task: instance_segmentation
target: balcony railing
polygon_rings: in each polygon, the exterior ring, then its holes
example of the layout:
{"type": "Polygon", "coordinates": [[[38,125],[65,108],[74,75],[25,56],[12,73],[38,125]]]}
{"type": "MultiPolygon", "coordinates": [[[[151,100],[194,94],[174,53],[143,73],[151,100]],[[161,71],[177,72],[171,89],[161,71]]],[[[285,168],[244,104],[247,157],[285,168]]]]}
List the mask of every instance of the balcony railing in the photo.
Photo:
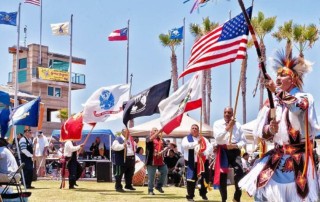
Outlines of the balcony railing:
{"type": "MultiPolygon", "coordinates": [[[[72,72],[72,77],[71,81],[73,85],[74,84],[86,85],[85,76],[84,74],[76,73],[72,72]]],[[[42,79],[40,78],[39,77],[38,68],[36,67],[37,68],[32,68],[32,78],[33,78],[42,79]]],[[[13,82],[13,72],[9,72],[8,77],[8,82],[11,83],[13,82]]],[[[62,82],[64,81],[58,80],[56,81],[58,82],[62,82]]]]}

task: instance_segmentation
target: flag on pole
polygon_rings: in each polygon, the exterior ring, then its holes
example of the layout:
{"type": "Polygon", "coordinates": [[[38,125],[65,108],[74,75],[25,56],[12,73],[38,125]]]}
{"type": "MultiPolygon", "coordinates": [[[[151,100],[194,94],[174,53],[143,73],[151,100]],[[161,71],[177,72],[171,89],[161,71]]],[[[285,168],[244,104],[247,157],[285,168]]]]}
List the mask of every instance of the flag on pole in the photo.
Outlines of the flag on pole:
{"type": "Polygon", "coordinates": [[[41,1],[39,0],[25,0],[24,3],[27,3],[32,4],[38,6],[42,5],[41,4],[41,1]]]}
{"type": "Polygon", "coordinates": [[[58,36],[69,35],[69,22],[63,22],[65,23],[61,23],[51,24],[51,27],[53,35],[54,35],[58,36]]]}
{"type": "Polygon", "coordinates": [[[80,112],[72,116],[62,125],[61,130],[60,141],[65,141],[70,140],[77,141],[81,140],[82,136],[83,120],[83,116],[82,112],[80,112]]]}
{"type": "Polygon", "coordinates": [[[170,39],[177,39],[182,40],[183,38],[183,31],[184,27],[183,26],[179,28],[175,28],[169,31],[170,35],[170,39]]]}
{"type": "Polygon", "coordinates": [[[8,130],[9,126],[8,123],[9,125],[10,117],[10,110],[11,112],[10,108],[6,107],[8,108],[4,108],[0,110],[0,124],[1,134],[1,138],[4,138],[8,130]]]}
{"type": "MultiPolygon", "coordinates": [[[[191,51],[191,55],[187,65],[186,70],[178,77],[182,77],[190,73],[211,68],[225,64],[233,62],[237,59],[244,59],[246,55],[246,50],[248,34],[248,28],[243,14],[240,14],[221,25],[207,34],[198,39],[193,46],[191,51]]],[[[251,16],[252,11],[252,7],[247,9],[248,15],[251,16]]]]}
{"type": "Polygon", "coordinates": [[[29,102],[19,106],[15,109],[14,110],[12,118],[12,125],[24,125],[33,127],[37,127],[38,125],[39,111],[40,97],[37,98],[29,102]]]}
{"type": "Polygon", "coordinates": [[[168,97],[170,90],[171,79],[168,79],[168,80],[153,86],[139,93],[131,98],[125,105],[123,115],[123,123],[127,126],[128,121],[137,117],[145,116],[149,116],[156,113],[160,113],[159,112],[158,104],[164,99],[168,97]]]}
{"type": "Polygon", "coordinates": [[[9,13],[0,11],[0,24],[3,24],[15,26],[18,24],[16,22],[17,18],[17,12],[13,12],[9,13]]]}
{"type": "Polygon", "coordinates": [[[202,99],[201,95],[202,95],[201,89],[202,83],[202,72],[199,72],[193,76],[191,80],[190,80],[179,88],[179,89],[166,99],[159,103],[160,117],[160,121],[163,130],[166,134],[170,134],[176,127],[180,126],[184,113],[191,110],[201,107],[202,103],[202,99]]]}
{"type": "Polygon", "coordinates": [[[0,91],[0,102],[6,105],[10,105],[11,104],[10,101],[10,97],[8,93],[3,91],[0,91]]]}
{"type": "Polygon", "coordinates": [[[105,87],[100,88],[93,93],[89,98],[84,105],[83,118],[83,122],[91,124],[89,123],[103,122],[117,119],[123,117],[123,103],[129,100],[129,96],[130,84],[119,84],[121,85],[116,85],[105,87]]]}
{"type": "Polygon", "coordinates": [[[124,41],[128,39],[128,28],[122,28],[124,29],[115,30],[109,35],[108,40],[111,41],[124,41]]]}

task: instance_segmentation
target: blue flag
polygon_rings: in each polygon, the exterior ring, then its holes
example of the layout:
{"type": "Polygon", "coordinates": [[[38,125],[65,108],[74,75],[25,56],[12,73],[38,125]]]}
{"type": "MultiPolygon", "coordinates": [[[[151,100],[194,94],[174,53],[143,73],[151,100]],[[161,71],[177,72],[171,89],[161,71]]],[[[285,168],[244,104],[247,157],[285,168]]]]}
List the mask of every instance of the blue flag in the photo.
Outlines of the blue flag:
{"type": "Polygon", "coordinates": [[[17,12],[13,12],[9,13],[3,12],[0,11],[0,24],[4,24],[16,26],[17,12]]]}
{"type": "Polygon", "coordinates": [[[0,102],[6,105],[10,105],[10,97],[8,93],[6,92],[0,91],[0,102]]]}
{"type": "Polygon", "coordinates": [[[36,127],[38,126],[39,112],[40,97],[38,97],[38,98],[22,105],[15,109],[12,118],[12,125],[23,125],[27,126],[36,127]]]}
{"type": "Polygon", "coordinates": [[[182,40],[183,38],[183,31],[184,27],[183,26],[179,28],[175,28],[169,31],[170,33],[170,39],[177,39],[182,40]]]}
{"type": "Polygon", "coordinates": [[[10,120],[9,116],[10,118],[10,109],[8,108],[3,108],[2,110],[1,108],[0,115],[0,122],[1,134],[1,138],[4,138],[8,130],[8,125],[10,120]]]}

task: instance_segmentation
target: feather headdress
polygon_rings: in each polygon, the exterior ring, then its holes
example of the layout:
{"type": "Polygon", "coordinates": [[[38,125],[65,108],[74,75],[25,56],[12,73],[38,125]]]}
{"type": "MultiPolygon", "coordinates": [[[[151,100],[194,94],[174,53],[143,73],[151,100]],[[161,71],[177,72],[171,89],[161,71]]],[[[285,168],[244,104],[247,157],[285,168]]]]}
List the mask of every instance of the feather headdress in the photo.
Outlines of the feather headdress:
{"type": "Polygon", "coordinates": [[[302,89],[304,75],[309,72],[312,71],[312,63],[300,57],[298,58],[295,57],[290,59],[286,57],[284,51],[282,50],[283,51],[278,51],[276,55],[277,56],[274,60],[274,65],[273,67],[277,74],[286,74],[290,76],[293,80],[293,81],[298,88],[302,89]]]}

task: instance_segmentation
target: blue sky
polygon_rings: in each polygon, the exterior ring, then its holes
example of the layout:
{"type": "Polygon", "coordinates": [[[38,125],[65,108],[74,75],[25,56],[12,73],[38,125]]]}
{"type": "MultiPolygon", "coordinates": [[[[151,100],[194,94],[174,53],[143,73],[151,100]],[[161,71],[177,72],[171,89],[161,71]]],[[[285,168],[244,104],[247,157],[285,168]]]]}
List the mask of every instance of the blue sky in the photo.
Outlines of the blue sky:
{"type": "MultiPolygon", "coordinates": [[[[132,94],[135,94],[153,85],[170,78],[171,65],[170,60],[171,53],[169,48],[164,48],[160,43],[158,37],[160,33],[167,33],[171,28],[183,26],[183,18],[186,18],[186,30],[185,63],[187,63],[194,40],[188,29],[190,23],[201,23],[203,18],[209,16],[211,21],[222,23],[229,19],[229,10],[233,17],[241,12],[237,1],[214,0],[209,2],[197,12],[189,13],[193,4],[193,0],[183,5],[183,0],[166,0],[154,1],[130,0],[115,1],[105,0],[43,0],[43,27],[42,44],[49,46],[49,51],[69,55],[69,38],[51,35],[50,23],[57,23],[69,21],[70,15],[74,14],[73,45],[73,55],[87,60],[87,66],[73,65],[73,72],[86,74],[87,89],[72,92],[72,113],[83,110],[81,105],[99,87],[125,83],[126,79],[126,42],[108,42],[107,37],[114,30],[126,27],[128,18],[130,21],[130,45],[129,74],[133,74],[132,94]]],[[[319,27],[319,14],[318,10],[320,3],[315,0],[256,0],[253,11],[253,16],[257,15],[258,11],[263,11],[266,17],[277,16],[276,27],[292,19],[294,23],[305,24],[315,23],[319,27]]],[[[212,83],[211,126],[215,120],[222,118],[223,108],[229,104],[229,64],[212,69],[212,83]]],[[[8,79],[8,73],[12,71],[12,55],[8,53],[8,47],[16,44],[17,39],[16,28],[12,26],[0,25],[0,65],[2,72],[0,76],[0,84],[6,84],[8,79]]],[[[28,29],[27,38],[27,44],[39,43],[40,17],[40,7],[22,3],[21,16],[21,44],[23,44],[23,28],[26,24],[28,29]]],[[[258,66],[256,53],[254,48],[248,50],[249,60],[247,79],[247,121],[253,120],[257,116],[259,99],[257,95],[254,99],[252,95],[258,73],[258,66]]],[[[319,40],[312,49],[305,52],[305,57],[314,63],[313,72],[306,76],[304,90],[313,94],[316,104],[316,109],[319,115],[319,105],[320,97],[317,80],[320,74],[319,66],[320,62],[319,52],[320,52],[319,40]]],[[[273,56],[276,50],[284,48],[285,42],[279,43],[268,34],[265,39],[267,51],[267,57],[273,56]]],[[[12,0],[0,0],[0,11],[12,12],[17,11],[19,2],[24,1],[12,0]]],[[[236,86],[238,82],[241,60],[232,64],[233,85],[232,92],[234,103],[236,94],[236,86]]],[[[122,120],[106,123],[106,126],[114,131],[118,131],[123,127],[122,120]]],[[[182,70],[182,44],[176,51],[178,62],[179,74],[182,70]]],[[[240,96],[237,111],[237,118],[242,124],[242,102],[240,96]]],[[[160,115],[154,115],[150,117],[136,119],[134,123],[138,124],[160,115]]],[[[195,119],[199,120],[199,109],[190,114],[195,119]]],[[[248,7],[252,2],[246,0],[245,3],[248,7]]],[[[298,50],[294,49],[295,56],[298,50]]],[[[270,67],[270,62],[266,65],[270,67]]],[[[270,69],[266,70],[271,73],[270,69]]]]}

